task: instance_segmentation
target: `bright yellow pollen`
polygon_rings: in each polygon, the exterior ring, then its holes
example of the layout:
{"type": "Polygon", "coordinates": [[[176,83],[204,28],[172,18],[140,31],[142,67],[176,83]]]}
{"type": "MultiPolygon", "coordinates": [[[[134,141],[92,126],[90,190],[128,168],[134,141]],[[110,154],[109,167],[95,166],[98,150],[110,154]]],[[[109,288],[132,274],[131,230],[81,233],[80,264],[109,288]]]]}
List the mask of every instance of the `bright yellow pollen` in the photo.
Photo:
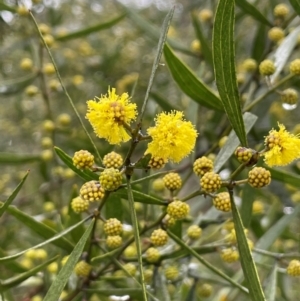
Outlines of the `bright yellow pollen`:
{"type": "Polygon", "coordinates": [[[136,119],[137,112],[136,109],[136,104],[130,103],[130,99],[128,94],[124,93],[120,96],[116,94],[116,90],[117,89],[113,88],[108,90],[108,95],[101,95],[98,101],[94,100],[88,100],[87,102],[88,110],[86,116],[89,121],[93,127],[94,131],[98,137],[106,139],[110,144],[119,144],[128,141],[131,137],[127,132],[124,126],[125,124],[129,125],[132,121],[136,119]]]}
{"type": "Polygon", "coordinates": [[[151,153],[153,157],[159,157],[165,160],[171,160],[175,162],[179,162],[185,157],[193,150],[196,140],[198,134],[191,122],[183,120],[183,112],[175,111],[170,112],[172,113],[161,113],[157,116],[156,120],[156,125],[152,127],[147,130],[148,134],[152,137],[152,142],[149,143],[145,154],[151,153]]]}
{"type": "Polygon", "coordinates": [[[285,130],[285,126],[279,123],[278,122],[279,131],[272,129],[269,134],[265,139],[265,145],[268,150],[264,153],[265,159],[265,163],[271,167],[274,166],[281,166],[286,165],[299,158],[300,158],[300,140],[298,135],[294,135],[285,130]]]}

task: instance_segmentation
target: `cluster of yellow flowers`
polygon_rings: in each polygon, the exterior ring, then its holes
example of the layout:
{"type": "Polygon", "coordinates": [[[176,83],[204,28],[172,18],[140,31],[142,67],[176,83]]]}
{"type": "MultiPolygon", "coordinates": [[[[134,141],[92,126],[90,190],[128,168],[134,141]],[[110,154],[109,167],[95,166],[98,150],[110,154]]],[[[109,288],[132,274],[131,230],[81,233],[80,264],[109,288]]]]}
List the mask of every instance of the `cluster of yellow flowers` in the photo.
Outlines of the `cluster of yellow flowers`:
{"type": "MultiPolygon", "coordinates": [[[[131,122],[135,121],[137,116],[137,105],[130,102],[130,98],[128,94],[124,92],[120,97],[116,93],[116,88],[108,89],[108,95],[102,95],[98,100],[90,100],[87,102],[88,110],[86,117],[91,124],[97,136],[105,139],[111,144],[118,144],[130,140],[131,129],[130,126],[131,122]]],[[[175,162],[179,162],[190,153],[192,152],[198,134],[191,122],[184,120],[183,112],[175,111],[168,113],[160,113],[155,120],[156,123],[154,127],[150,127],[147,131],[152,140],[149,144],[145,154],[151,153],[152,157],[160,158],[165,161],[171,160],[175,162]]]]}

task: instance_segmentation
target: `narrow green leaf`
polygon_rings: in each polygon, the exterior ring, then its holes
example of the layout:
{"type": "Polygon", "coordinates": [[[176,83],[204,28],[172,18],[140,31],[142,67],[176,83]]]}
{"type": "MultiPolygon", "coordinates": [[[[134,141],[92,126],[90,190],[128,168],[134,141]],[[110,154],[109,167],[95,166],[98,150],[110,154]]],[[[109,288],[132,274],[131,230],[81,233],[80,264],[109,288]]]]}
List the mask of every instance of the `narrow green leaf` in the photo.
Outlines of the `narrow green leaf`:
{"type": "Polygon", "coordinates": [[[128,295],[132,298],[139,300],[142,298],[142,290],[138,288],[119,288],[121,289],[116,288],[112,289],[106,288],[107,289],[95,288],[88,288],[90,289],[85,289],[86,292],[95,293],[96,293],[103,296],[113,296],[111,295],[117,296],[121,296],[128,295]]]}
{"type": "MultiPolygon", "coordinates": [[[[147,21],[146,20],[146,19],[142,17],[131,8],[126,8],[128,7],[124,6],[123,7],[127,14],[130,19],[143,31],[150,37],[154,40],[158,41],[160,37],[160,29],[147,21]]],[[[170,45],[176,50],[194,56],[194,54],[190,49],[183,47],[181,42],[177,41],[174,39],[168,38],[167,40],[170,45]]]]}
{"type": "Polygon", "coordinates": [[[145,282],[143,267],[142,251],[141,246],[141,242],[139,232],[138,221],[134,205],[134,198],[133,193],[131,188],[130,177],[127,177],[127,188],[129,205],[131,216],[131,222],[132,222],[135,241],[136,246],[137,250],[138,265],[140,276],[140,281],[142,290],[143,298],[144,301],[147,301],[147,292],[145,282]]]}
{"type": "Polygon", "coordinates": [[[297,44],[297,38],[300,33],[300,25],[293,29],[293,30],[289,35],[285,37],[278,47],[274,55],[274,61],[276,68],[275,72],[274,74],[270,76],[270,79],[271,83],[274,83],[281,72],[286,65],[289,58],[297,44]]]}
{"type": "Polygon", "coordinates": [[[224,1],[219,1],[215,17],[213,33],[213,57],[216,83],[224,108],[231,125],[239,139],[242,146],[247,146],[247,139],[242,114],[241,104],[240,102],[235,69],[235,59],[234,36],[234,27],[235,17],[234,10],[235,0],[222,0],[224,1]]]}
{"type": "Polygon", "coordinates": [[[95,222],[95,219],[93,219],[84,234],[76,245],[74,249],[70,255],[66,263],[62,268],[50,287],[43,301],[55,301],[59,300],[59,297],[70,277],[73,271],[75,266],[79,259],[86,243],[89,238],[95,222]]]}
{"type": "Polygon", "coordinates": [[[22,187],[29,173],[29,171],[27,171],[25,175],[21,181],[12,193],[7,200],[0,209],[0,218],[2,215],[15,198],[22,187]]]}
{"type": "MultiPolygon", "coordinates": [[[[83,220],[82,215],[82,214],[75,213],[73,209],[72,208],[71,203],[74,198],[78,196],[78,191],[77,187],[73,187],[72,193],[70,197],[68,208],[68,214],[66,224],[66,228],[72,227],[74,225],[79,223],[83,220]]],[[[84,223],[83,225],[82,223],[72,231],[71,232],[71,237],[73,242],[76,243],[77,243],[84,233],[85,231],[84,223]]]]}
{"type": "Polygon", "coordinates": [[[178,220],[175,224],[174,226],[170,227],[170,231],[179,238],[181,239],[182,237],[182,221],[178,220]]]}
{"type": "Polygon", "coordinates": [[[266,46],[266,40],[267,42],[266,33],[266,27],[263,23],[259,23],[261,24],[258,24],[255,37],[253,42],[252,51],[252,58],[259,62],[262,60],[266,46]]]}
{"type": "Polygon", "coordinates": [[[116,218],[121,221],[123,221],[123,210],[124,212],[122,201],[120,196],[113,193],[114,194],[110,194],[109,199],[105,204],[105,215],[106,219],[112,218],[116,218]]]}
{"type": "Polygon", "coordinates": [[[252,186],[248,185],[245,185],[244,189],[242,191],[242,203],[240,212],[242,221],[245,228],[248,228],[250,224],[252,216],[252,209],[253,203],[255,199],[256,195],[255,190],[252,186]]]}
{"type": "MultiPolygon", "coordinates": [[[[167,206],[167,203],[157,198],[140,192],[135,190],[132,190],[135,202],[138,202],[148,204],[159,205],[163,206],[167,206]]],[[[127,191],[122,189],[115,192],[113,193],[125,199],[128,199],[128,196],[127,191]]]]}
{"type": "Polygon", "coordinates": [[[271,168],[265,165],[266,168],[270,171],[272,180],[276,180],[282,182],[286,184],[289,184],[295,187],[299,187],[300,180],[300,176],[296,174],[290,173],[283,170],[271,168]]]}
{"type": "Polygon", "coordinates": [[[11,165],[12,164],[24,164],[39,161],[41,161],[41,157],[38,155],[23,154],[7,153],[0,153],[0,164],[7,164],[11,165]]]}
{"type": "Polygon", "coordinates": [[[254,6],[252,4],[245,0],[236,0],[236,4],[246,13],[250,15],[255,19],[264,24],[272,27],[273,26],[271,22],[254,6]]]}
{"type": "Polygon", "coordinates": [[[164,53],[165,59],[173,78],[183,92],[196,102],[201,105],[215,110],[219,110],[223,111],[224,109],[220,99],[202,82],[198,79],[194,73],[176,56],[168,45],[169,44],[165,44],[164,49],[164,53]]]}
{"type": "Polygon", "coordinates": [[[34,73],[34,74],[27,75],[23,77],[16,79],[4,81],[1,82],[0,89],[0,95],[9,95],[17,93],[22,90],[26,87],[31,83],[33,82],[36,77],[37,77],[38,73],[34,73]]]}
{"type": "Polygon", "coordinates": [[[249,291],[250,297],[252,301],[266,301],[260,282],[252,255],[248,243],[247,238],[244,231],[244,227],[238,210],[235,204],[232,191],[228,191],[230,192],[230,196],[232,212],[233,219],[234,223],[238,246],[242,268],[247,284],[249,291]]]}
{"type": "Polygon", "coordinates": [[[180,246],[184,249],[185,249],[192,255],[201,263],[205,266],[211,271],[219,276],[237,288],[242,292],[248,295],[248,290],[240,284],[236,282],[230,277],[225,274],[207,261],[202,257],[193,249],[189,246],[183,241],[175,235],[169,230],[167,228],[167,232],[170,237],[180,246]]]}
{"type": "Polygon", "coordinates": [[[265,284],[265,290],[266,300],[269,301],[275,301],[277,286],[277,269],[278,271],[277,261],[275,261],[274,265],[270,274],[268,278],[266,279],[265,284]]]}
{"type": "MultiPolygon", "coordinates": [[[[216,158],[214,166],[214,170],[215,172],[219,172],[221,168],[228,160],[240,144],[240,143],[234,131],[231,131],[225,144],[221,149],[216,158]]],[[[254,125],[258,117],[251,113],[247,112],[243,114],[243,118],[246,129],[246,133],[250,133],[249,132],[254,125]]]]}
{"type": "Polygon", "coordinates": [[[99,176],[91,171],[90,170],[86,170],[82,171],[83,170],[78,169],[73,165],[72,158],[64,152],[64,151],[57,147],[54,147],[54,149],[57,154],[62,161],[79,176],[86,181],[97,180],[97,181],[99,180],[99,176]]]}
{"type": "Polygon", "coordinates": [[[25,253],[29,250],[39,248],[44,246],[48,244],[48,243],[52,243],[56,244],[54,242],[62,238],[62,237],[75,229],[80,226],[89,219],[92,217],[90,216],[89,216],[78,223],[52,237],[51,238],[46,240],[41,243],[30,248],[24,250],[18,253],[0,258],[0,262],[4,262],[12,260],[17,258],[25,253]]]}
{"type": "Polygon", "coordinates": [[[94,257],[91,259],[91,263],[95,264],[98,263],[103,262],[106,258],[110,258],[112,257],[119,252],[119,248],[118,248],[114,250],[98,256],[94,257]]]}
{"type": "Polygon", "coordinates": [[[179,107],[175,107],[177,106],[173,104],[168,100],[163,97],[163,96],[158,93],[154,92],[150,92],[150,97],[164,110],[162,111],[171,112],[173,110],[180,110],[179,107]]]}
{"type": "MultiPolygon", "coordinates": [[[[10,262],[3,261],[5,262],[1,262],[1,265],[5,267],[6,269],[19,274],[28,271],[28,268],[26,268],[22,265],[16,261],[8,261],[10,262]]],[[[7,255],[1,248],[0,250],[0,258],[2,257],[6,257],[7,255]]]]}
{"type": "Polygon", "coordinates": [[[300,16],[300,0],[289,0],[290,3],[299,16],[300,16]]]}
{"type": "Polygon", "coordinates": [[[15,287],[30,277],[35,275],[37,273],[42,270],[48,265],[58,259],[59,255],[58,255],[54,257],[41,264],[30,270],[18,275],[11,278],[7,279],[3,281],[0,280],[0,291],[2,292],[14,287],[15,287]]]}
{"type": "MultiPolygon", "coordinates": [[[[43,238],[47,239],[51,238],[58,233],[55,230],[40,222],[39,222],[32,217],[23,212],[19,210],[14,206],[8,206],[6,212],[14,217],[31,230],[36,233],[43,238]]],[[[73,249],[73,245],[66,239],[64,237],[60,237],[54,241],[53,240],[53,244],[69,252],[73,249]]]]}
{"type": "Polygon", "coordinates": [[[202,52],[206,62],[208,62],[211,66],[213,65],[212,52],[211,48],[208,43],[207,40],[204,35],[202,30],[201,25],[198,20],[200,19],[196,13],[192,13],[192,23],[196,33],[197,37],[201,44],[201,52],[202,52]]]}
{"type": "Polygon", "coordinates": [[[123,14],[107,22],[103,22],[93,26],[91,26],[87,28],[73,32],[72,33],[61,36],[56,36],[55,39],[59,41],[65,41],[82,37],[84,37],[92,33],[93,33],[106,29],[110,28],[121,21],[126,15],[127,14],[123,14]]]}
{"type": "Polygon", "coordinates": [[[160,63],[161,58],[163,50],[167,37],[167,35],[173,14],[174,14],[175,6],[173,6],[173,7],[169,12],[165,18],[162,27],[157,48],[156,55],[153,64],[150,77],[145,95],[145,96],[142,107],[141,112],[138,119],[138,123],[139,125],[142,121],[143,115],[144,115],[149,97],[149,94],[151,90],[156,72],[157,69],[160,63]]]}
{"type": "Polygon", "coordinates": [[[16,11],[16,7],[9,6],[4,3],[1,2],[0,4],[0,8],[1,12],[3,10],[9,11],[13,13],[17,12],[16,11]]]}
{"type": "MultiPolygon", "coordinates": [[[[296,217],[300,212],[300,204],[296,206],[291,214],[287,214],[280,218],[272,227],[268,229],[262,237],[258,240],[256,244],[256,248],[266,250],[268,250],[278,237],[282,234],[286,227],[290,224],[292,219],[296,217]]],[[[262,255],[256,254],[255,258],[258,262],[262,255]]]]}

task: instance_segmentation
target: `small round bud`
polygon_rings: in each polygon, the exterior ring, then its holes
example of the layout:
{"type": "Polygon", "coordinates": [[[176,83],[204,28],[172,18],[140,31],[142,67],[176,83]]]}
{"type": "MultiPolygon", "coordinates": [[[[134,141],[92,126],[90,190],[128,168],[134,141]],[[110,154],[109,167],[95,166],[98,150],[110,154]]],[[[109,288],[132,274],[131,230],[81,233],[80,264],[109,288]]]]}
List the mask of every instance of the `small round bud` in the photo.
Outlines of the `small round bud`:
{"type": "Polygon", "coordinates": [[[157,179],[155,179],[152,183],[152,189],[157,192],[160,192],[164,190],[165,188],[164,182],[163,179],[159,178],[157,179]]]}
{"type": "Polygon", "coordinates": [[[73,199],[71,203],[71,207],[75,213],[80,213],[86,211],[89,207],[89,201],[81,198],[82,197],[77,197],[73,199]]]}
{"type": "Polygon", "coordinates": [[[213,12],[209,9],[202,9],[199,13],[199,19],[203,22],[205,23],[211,21],[213,17],[213,12]]]}
{"type": "Polygon", "coordinates": [[[123,229],[122,223],[117,219],[115,218],[109,218],[104,224],[104,230],[105,234],[111,236],[120,235],[122,233],[123,229]]]}
{"type": "Polygon", "coordinates": [[[120,168],[123,164],[123,159],[121,155],[115,152],[111,152],[107,154],[106,154],[103,159],[103,165],[107,168],[116,168],[116,169],[120,168]]]}
{"type": "Polygon", "coordinates": [[[29,58],[25,58],[21,60],[20,64],[20,68],[25,71],[29,71],[32,70],[33,66],[33,61],[29,58]]]}
{"type": "MultiPolygon", "coordinates": [[[[244,84],[246,79],[245,76],[245,74],[243,73],[237,73],[236,78],[237,76],[237,84],[240,85],[244,84]]],[[[226,136],[224,137],[222,137],[219,142],[219,146],[220,148],[224,145],[227,140],[228,137],[226,136]]]]}
{"type": "Polygon", "coordinates": [[[277,5],[276,5],[273,12],[275,17],[284,18],[288,15],[289,11],[289,9],[287,5],[282,3],[281,3],[277,5]]]}
{"type": "Polygon", "coordinates": [[[80,196],[82,199],[90,201],[90,202],[99,201],[104,197],[105,192],[103,188],[101,187],[99,182],[97,181],[90,181],[83,184],[83,185],[80,189],[80,196]]]}
{"type": "Polygon", "coordinates": [[[40,23],[38,27],[40,31],[42,34],[43,35],[50,34],[51,30],[49,26],[43,23],[40,23]]]}
{"type": "Polygon", "coordinates": [[[257,200],[253,202],[252,207],[252,214],[255,215],[262,214],[264,211],[264,205],[261,201],[257,200]]]}
{"type": "Polygon", "coordinates": [[[221,188],[222,182],[221,177],[217,174],[213,172],[209,172],[205,174],[204,174],[200,181],[201,189],[208,193],[212,193],[215,192],[221,188]]]}
{"type": "Polygon", "coordinates": [[[227,248],[222,250],[220,255],[222,260],[225,262],[230,263],[237,261],[239,258],[239,254],[237,250],[232,248],[227,248]]]}
{"type": "Polygon", "coordinates": [[[48,256],[47,251],[43,249],[39,248],[37,249],[35,249],[35,259],[40,260],[45,260],[48,256]]]}
{"type": "Polygon", "coordinates": [[[49,161],[53,159],[53,154],[52,150],[48,150],[50,149],[46,150],[43,150],[41,153],[41,159],[44,161],[49,161]]]}
{"type": "Polygon", "coordinates": [[[73,158],[72,158],[74,166],[79,169],[91,168],[93,166],[94,162],[94,157],[91,153],[86,150],[82,150],[75,152],[73,158]]]}
{"type": "Polygon", "coordinates": [[[164,225],[166,228],[173,227],[176,223],[176,219],[175,219],[169,215],[167,213],[166,215],[163,220],[164,221],[162,221],[164,225]]]}
{"type": "Polygon", "coordinates": [[[193,52],[200,53],[201,51],[201,44],[199,40],[193,40],[191,44],[191,49],[193,52]]]}
{"type": "Polygon", "coordinates": [[[28,16],[29,14],[29,9],[28,11],[27,7],[20,5],[22,6],[18,6],[16,11],[18,15],[22,16],[23,17],[28,16]]]}
{"type": "Polygon", "coordinates": [[[151,158],[148,164],[149,167],[155,169],[160,169],[164,167],[167,162],[168,161],[162,158],[156,157],[151,157],[151,158]]]}
{"type": "Polygon", "coordinates": [[[287,268],[287,274],[294,277],[300,276],[300,261],[295,259],[293,260],[291,260],[287,268]]]}
{"type": "Polygon", "coordinates": [[[31,249],[27,251],[26,251],[24,255],[26,257],[24,258],[31,259],[35,259],[35,255],[36,251],[35,249],[31,249]]]}
{"type": "Polygon", "coordinates": [[[246,72],[252,72],[256,70],[257,68],[257,64],[256,60],[252,59],[253,58],[249,58],[245,60],[244,61],[242,65],[243,67],[246,72]]]}
{"type": "Polygon", "coordinates": [[[43,137],[41,141],[41,143],[42,147],[47,148],[52,148],[53,144],[53,140],[49,137],[43,137]]]}
{"type": "Polygon", "coordinates": [[[171,281],[175,281],[179,276],[179,271],[177,267],[175,266],[170,266],[166,268],[164,272],[166,279],[171,281]]]}
{"type": "Polygon", "coordinates": [[[284,33],[283,29],[282,29],[278,27],[275,27],[271,28],[268,32],[268,36],[270,40],[274,42],[278,42],[284,38],[284,33]]]}
{"type": "Polygon", "coordinates": [[[202,233],[202,229],[197,225],[191,225],[187,230],[187,234],[189,238],[195,240],[199,238],[200,238],[200,237],[202,233]]]}
{"type": "Polygon", "coordinates": [[[205,173],[210,172],[213,170],[213,162],[212,160],[207,158],[207,157],[204,156],[199,158],[194,162],[193,166],[193,170],[196,175],[200,177],[204,175],[205,173]]]}
{"type": "Polygon", "coordinates": [[[52,63],[49,63],[45,64],[43,68],[43,72],[47,75],[51,75],[55,73],[55,69],[53,64],[52,63]]]}
{"type": "Polygon", "coordinates": [[[64,256],[61,261],[61,266],[64,266],[68,260],[69,259],[69,255],[65,256],[64,256]]]}
{"type": "Polygon", "coordinates": [[[50,212],[55,210],[55,208],[56,208],[54,203],[50,201],[48,201],[44,203],[43,206],[43,210],[46,212],[50,212]]]}
{"type": "Polygon", "coordinates": [[[108,236],[106,239],[106,244],[109,249],[115,249],[121,246],[122,244],[122,237],[118,235],[113,235],[115,236],[108,236]]]}
{"type": "Polygon", "coordinates": [[[150,263],[154,263],[158,262],[160,258],[160,254],[159,250],[155,249],[157,248],[150,247],[146,252],[145,254],[146,256],[146,260],[150,263]]]}
{"type": "Polygon", "coordinates": [[[300,75],[300,59],[296,59],[291,62],[289,67],[290,71],[291,74],[300,75]]]}
{"type": "Polygon", "coordinates": [[[172,172],[164,176],[163,179],[164,183],[166,188],[172,191],[180,188],[182,184],[182,181],[178,173],[176,173],[172,172]]]}
{"type": "Polygon", "coordinates": [[[151,284],[153,277],[153,270],[151,269],[147,269],[145,270],[144,271],[144,277],[145,281],[147,284],[151,284]]]}
{"type": "Polygon", "coordinates": [[[83,277],[87,277],[90,273],[93,267],[86,262],[82,260],[83,261],[79,261],[76,265],[74,271],[77,276],[83,277]]]}
{"type": "Polygon", "coordinates": [[[212,293],[212,289],[213,289],[211,285],[207,283],[205,283],[197,287],[197,294],[201,297],[205,298],[210,297],[212,293]]]}
{"type": "Polygon", "coordinates": [[[113,191],[117,189],[121,186],[122,182],[122,176],[121,172],[117,169],[113,168],[107,168],[109,169],[105,169],[100,175],[99,180],[102,187],[107,191],[113,191]]]}
{"type": "Polygon", "coordinates": [[[60,84],[58,80],[56,79],[51,79],[49,82],[49,88],[53,91],[58,91],[60,87],[60,84]]]}
{"type": "MultiPolygon", "coordinates": [[[[49,48],[52,47],[55,41],[53,36],[49,34],[47,34],[43,36],[44,40],[46,44],[49,48]]],[[[47,74],[46,71],[45,73],[47,74]]]]}
{"type": "Polygon", "coordinates": [[[237,159],[240,163],[244,163],[249,162],[252,157],[254,153],[254,151],[252,149],[244,147],[238,147],[235,151],[235,155],[237,159]]]}
{"type": "Polygon", "coordinates": [[[51,120],[45,120],[43,124],[43,126],[44,130],[48,132],[52,132],[55,128],[55,125],[53,121],[51,120]]]}
{"type": "Polygon", "coordinates": [[[38,295],[33,296],[30,300],[31,301],[42,301],[43,300],[42,296],[38,295]]]}
{"type": "Polygon", "coordinates": [[[135,276],[135,275],[137,271],[137,269],[135,265],[131,263],[128,263],[123,266],[123,267],[130,275],[131,276],[135,276]]]}
{"type": "Polygon", "coordinates": [[[58,115],[57,119],[57,123],[61,126],[69,126],[71,122],[71,117],[70,115],[66,113],[61,113],[63,114],[58,115]]]}
{"type": "Polygon", "coordinates": [[[124,251],[124,256],[127,258],[132,258],[137,256],[137,251],[136,246],[132,245],[128,246],[124,251]]]}
{"type": "Polygon", "coordinates": [[[33,85],[29,85],[25,90],[25,94],[30,97],[32,97],[38,94],[39,90],[38,87],[37,87],[33,85]]]}
{"type": "Polygon", "coordinates": [[[167,232],[161,229],[157,229],[152,232],[150,239],[153,245],[156,246],[162,246],[166,244],[168,240],[168,237],[167,232]]]}
{"type": "Polygon", "coordinates": [[[54,263],[49,264],[47,267],[48,272],[52,274],[56,274],[58,270],[58,263],[56,262],[52,262],[54,263]]]}
{"type": "Polygon", "coordinates": [[[275,71],[275,66],[273,61],[267,59],[263,61],[262,61],[259,66],[259,70],[260,74],[264,76],[268,76],[272,75],[275,71]]]}
{"type": "Polygon", "coordinates": [[[224,136],[219,140],[218,144],[220,149],[221,148],[224,146],[228,139],[228,136],[224,136]]]}
{"type": "Polygon", "coordinates": [[[227,212],[231,211],[231,207],[230,196],[228,192],[220,192],[222,193],[218,193],[213,199],[213,204],[216,209],[222,211],[227,212]]]}
{"type": "Polygon", "coordinates": [[[75,86],[78,86],[82,84],[84,80],[84,77],[81,75],[75,75],[74,77],[73,75],[72,82],[75,86]]]}
{"type": "Polygon", "coordinates": [[[252,187],[259,188],[269,185],[271,181],[271,176],[270,171],[266,170],[265,168],[259,167],[254,167],[253,169],[249,171],[248,176],[248,182],[252,187]]]}
{"type": "Polygon", "coordinates": [[[185,218],[188,214],[190,210],[190,209],[189,205],[179,200],[176,200],[172,202],[167,206],[167,211],[168,215],[176,220],[180,220],[185,218]]]}

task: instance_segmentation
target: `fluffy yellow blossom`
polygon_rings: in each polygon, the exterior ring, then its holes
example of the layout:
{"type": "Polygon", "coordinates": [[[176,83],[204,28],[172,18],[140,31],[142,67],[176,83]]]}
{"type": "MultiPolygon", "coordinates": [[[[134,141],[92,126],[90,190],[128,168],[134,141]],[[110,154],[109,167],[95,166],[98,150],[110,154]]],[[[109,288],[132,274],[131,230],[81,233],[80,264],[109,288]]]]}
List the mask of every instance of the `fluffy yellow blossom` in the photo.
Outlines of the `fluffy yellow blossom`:
{"type": "Polygon", "coordinates": [[[272,129],[269,134],[265,139],[265,145],[267,150],[264,154],[266,164],[270,166],[270,167],[275,166],[281,166],[286,165],[290,163],[296,159],[300,158],[300,140],[298,135],[294,135],[285,130],[285,126],[279,123],[278,122],[279,131],[272,129]]]}
{"type": "Polygon", "coordinates": [[[116,88],[108,89],[108,95],[102,95],[98,100],[100,101],[92,100],[87,100],[88,111],[86,117],[89,121],[93,127],[94,131],[98,137],[106,139],[110,144],[120,144],[120,142],[125,142],[129,140],[130,136],[125,129],[125,125],[129,125],[131,121],[135,120],[137,113],[136,108],[136,104],[130,103],[130,99],[128,94],[124,93],[120,96],[116,94],[116,90],[116,88]]]}
{"type": "Polygon", "coordinates": [[[171,160],[175,162],[179,162],[193,150],[195,144],[196,138],[198,134],[191,122],[183,120],[183,112],[177,111],[173,111],[170,113],[161,113],[157,116],[156,120],[156,124],[154,127],[150,127],[147,131],[152,138],[152,142],[149,143],[145,154],[151,153],[155,157],[159,157],[165,160],[171,160]]]}

